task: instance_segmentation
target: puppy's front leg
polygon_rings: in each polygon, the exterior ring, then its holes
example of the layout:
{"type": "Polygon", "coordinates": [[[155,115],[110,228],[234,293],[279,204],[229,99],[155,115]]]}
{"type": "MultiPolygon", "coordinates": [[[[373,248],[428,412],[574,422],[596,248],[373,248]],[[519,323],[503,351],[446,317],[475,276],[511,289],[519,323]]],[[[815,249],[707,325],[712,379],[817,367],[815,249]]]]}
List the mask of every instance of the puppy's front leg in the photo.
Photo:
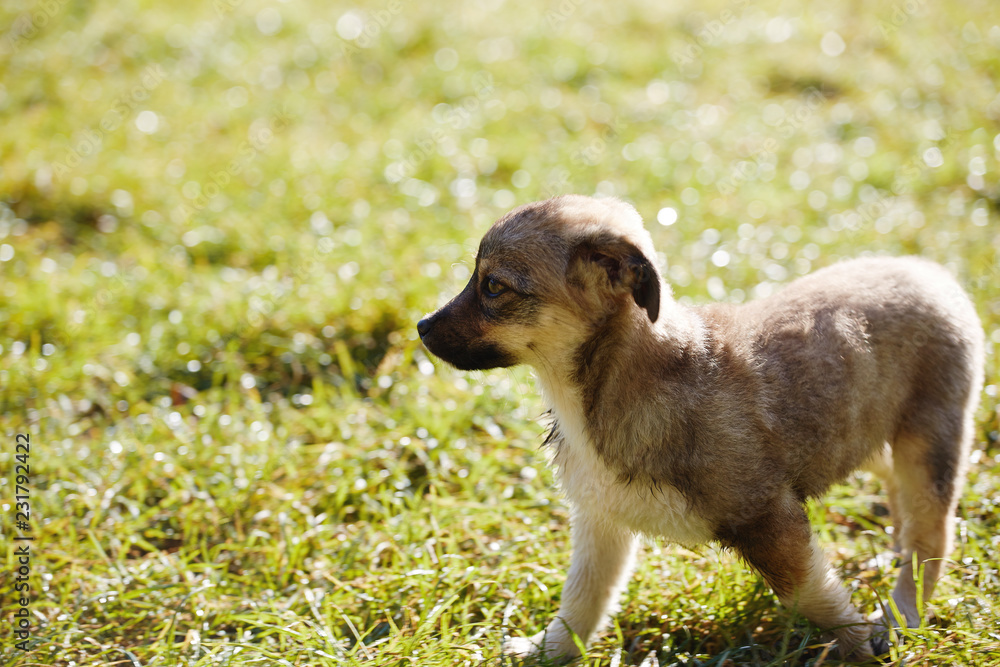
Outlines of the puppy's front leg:
{"type": "Polygon", "coordinates": [[[571,565],[563,591],[560,611],[544,631],[529,638],[511,638],[504,643],[504,653],[520,657],[528,657],[542,653],[551,658],[573,658],[580,654],[573,640],[573,633],[586,645],[594,633],[600,629],[611,613],[631,571],[638,540],[630,531],[614,525],[605,518],[592,516],[577,510],[572,517],[572,531],[573,551],[571,565]]]}

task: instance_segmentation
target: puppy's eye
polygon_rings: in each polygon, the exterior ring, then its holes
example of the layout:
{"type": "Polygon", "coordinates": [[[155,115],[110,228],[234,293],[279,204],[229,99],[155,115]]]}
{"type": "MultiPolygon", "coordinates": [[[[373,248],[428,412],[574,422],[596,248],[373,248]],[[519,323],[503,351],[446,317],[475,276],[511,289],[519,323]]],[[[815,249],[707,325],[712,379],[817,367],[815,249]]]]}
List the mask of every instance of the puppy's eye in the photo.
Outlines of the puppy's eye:
{"type": "Polygon", "coordinates": [[[484,289],[486,296],[491,297],[497,297],[508,289],[507,286],[501,283],[494,278],[491,277],[486,281],[484,289]]]}

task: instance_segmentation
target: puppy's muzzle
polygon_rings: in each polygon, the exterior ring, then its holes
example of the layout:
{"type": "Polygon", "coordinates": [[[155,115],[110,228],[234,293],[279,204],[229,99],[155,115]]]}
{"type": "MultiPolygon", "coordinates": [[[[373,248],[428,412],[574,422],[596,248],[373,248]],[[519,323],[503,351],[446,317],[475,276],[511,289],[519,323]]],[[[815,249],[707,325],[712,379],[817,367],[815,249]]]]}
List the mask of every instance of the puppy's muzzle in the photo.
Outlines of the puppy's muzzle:
{"type": "Polygon", "coordinates": [[[482,337],[482,323],[480,317],[470,314],[464,293],[434,314],[420,320],[417,324],[417,331],[426,349],[436,356],[462,370],[483,370],[514,365],[517,361],[499,345],[482,337]]]}

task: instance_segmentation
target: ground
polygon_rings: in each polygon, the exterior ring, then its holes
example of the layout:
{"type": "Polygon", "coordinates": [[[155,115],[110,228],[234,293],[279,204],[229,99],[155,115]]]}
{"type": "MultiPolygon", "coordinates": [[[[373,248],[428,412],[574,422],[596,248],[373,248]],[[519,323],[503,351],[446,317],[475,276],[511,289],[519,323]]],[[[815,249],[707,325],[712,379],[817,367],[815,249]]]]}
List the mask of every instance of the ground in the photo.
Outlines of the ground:
{"type": "MultiPolygon", "coordinates": [[[[414,323],[465,284],[480,235],[508,207],[565,192],[622,196],[637,205],[661,253],[657,260],[679,299],[694,304],[749,300],[841,258],[869,254],[921,254],[949,266],[973,296],[989,340],[986,381],[953,555],[922,626],[886,659],[889,664],[996,665],[1000,660],[998,361],[1000,337],[1000,186],[1000,7],[994,1],[831,3],[784,0],[440,3],[217,0],[213,3],[10,1],[0,10],[0,462],[6,576],[1,579],[0,652],[9,665],[498,665],[502,635],[537,633],[556,610],[569,554],[566,507],[545,461],[543,407],[527,370],[460,373],[429,357],[417,340],[414,323]],[[18,528],[16,502],[27,502],[30,522],[18,528]],[[30,639],[14,634],[26,608],[30,639]],[[27,457],[16,448],[19,433],[31,440],[27,457]]],[[[694,552],[650,540],[613,623],[578,665],[829,665],[820,632],[787,609],[737,560],[711,545],[694,552]]],[[[814,526],[859,606],[869,611],[892,587],[892,565],[874,560],[891,545],[883,496],[875,480],[860,474],[810,506],[814,526]]]]}

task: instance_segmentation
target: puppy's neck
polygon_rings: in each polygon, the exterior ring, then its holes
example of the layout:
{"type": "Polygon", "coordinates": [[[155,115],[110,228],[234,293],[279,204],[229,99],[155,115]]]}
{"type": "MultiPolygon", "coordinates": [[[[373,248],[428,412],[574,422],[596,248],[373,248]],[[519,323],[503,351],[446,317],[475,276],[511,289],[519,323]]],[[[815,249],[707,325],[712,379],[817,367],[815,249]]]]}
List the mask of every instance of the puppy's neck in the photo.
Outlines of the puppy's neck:
{"type": "Polygon", "coordinates": [[[650,323],[650,334],[655,340],[657,344],[677,349],[703,346],[706,334],[705,323],[696,311],[678,303],[668,296],[662,299],[659,316],[656,323],[650,323]]]}
{"type": "Polygon", "coordinates": [[[588,425],[603,422],[616,429],[629,422],[625,417],[628,410],[640,407],[631,403],[618,388],[628,385],[634,387],[639,376],[668,372],[673,359],[698,355],[705,347],[705,325],[696,312],[667,297],[662,300],[658,322],[651,323],[640,308],[627,309],[596,325],[587,337],[570,344],[556,357],[534,365],[544,399],[552,411],[562,433],[573,441],[593,443],[604,436],[588,425]],[[598,410],[611,420],[595,418],[598,410]]]}

